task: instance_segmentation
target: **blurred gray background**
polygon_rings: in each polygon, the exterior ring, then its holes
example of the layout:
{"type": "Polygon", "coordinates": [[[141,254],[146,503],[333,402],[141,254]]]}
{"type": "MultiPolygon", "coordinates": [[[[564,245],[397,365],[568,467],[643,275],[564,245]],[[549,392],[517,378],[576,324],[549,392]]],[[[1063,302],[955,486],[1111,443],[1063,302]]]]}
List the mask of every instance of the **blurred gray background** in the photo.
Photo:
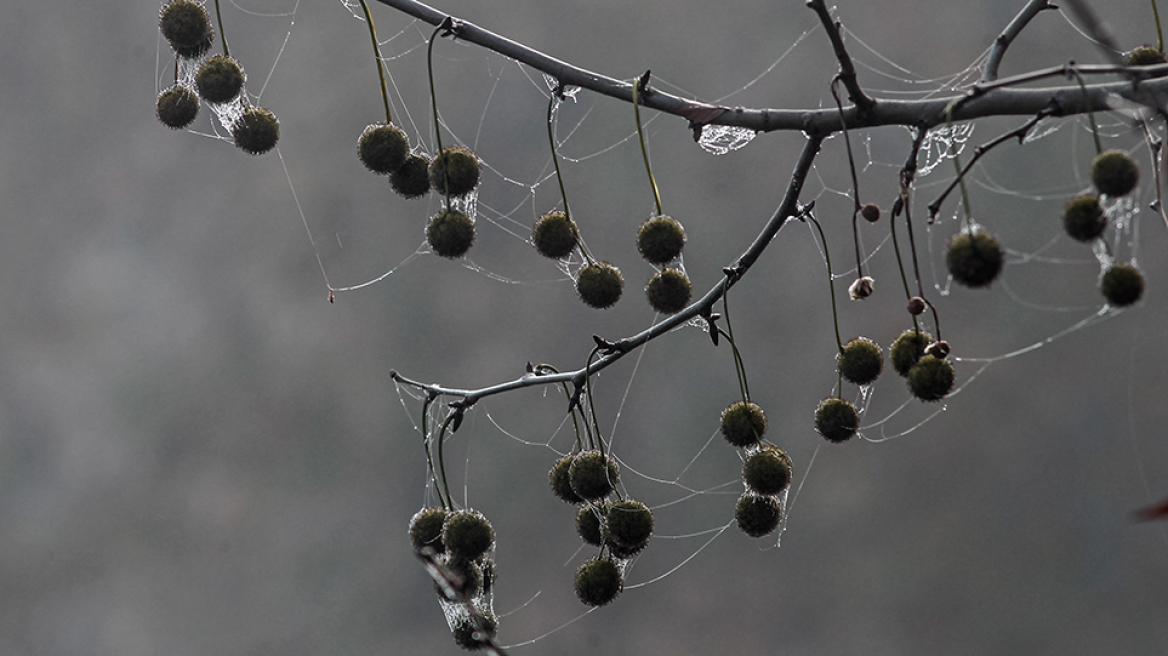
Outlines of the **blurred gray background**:
{"type": "MultiPolygon", "coordinates": [[[[426,498],[418,403],[396,391],[388,372],[462,388],[517,378],[527,361],[581,367],[596,333],[613,339],[646,328],[654,318],[638,292],[652,270],[637,257],[632,234],[653,208],[627,106],[585,93],[562,110],[561,136],[584,119],[565,146],[568,195],[592,252],[623,267],[627,298],[607,313],[583,308],[566,277],[518,237],[559,198],[549,173],[539,76],[467,44],[437,43],[438,100],[447,123],[487,162],[473,262],[508,283],[430,255],[412,258],[382,282],[329,302],[318,256],[333,286],[359,284],[400,264],[418,249],[434,200],[401,201],[353,156],[357,135],[383,116],[366,28],[337,0],[301,2],[290,26],[292,2],[240,1],[223,7],[232,54],[249,70],[248,89],[281,118],[280,154],[251,157],[214,138],[205,106],[192,131],[171,132],[153,118],[154,94],[170,82],[171,58],[157,31],[158,3],[13,3],[0,26],[0,191],[3,203],[0,303],[0,653],[56,655],[457,654],[429,582],[410,551],[405,526],[426,498]]],[[[810,427],[815,404],[832,392],[834,344],[822,257],[805,225],[788,225],[730,300],[755,399],[768,411],[771,439],[793,455],[801,488],[779,548],[730,528],[677,570],[513,654],[1168,654],[1168,536],[1164,524],[1133,524],[1131,511],[1168,495],[1166,228],[1150,211],[1138,212],[1135,245],[1149,285],[1141,306],[980,371],[980,362],[1052,337],[1101,307],[1090,249],[1058,236],[1061,204],[1084,189],[1093,146],[1084,120],[1050,122],[1056,133],[1024,146],[1008,143],[987,157],[970,187],[975,215],[1013,250],[1003,281],[987,291],[933,292],[962,383],[982,372],[944,405],[904,404],[903,382],[886,371],[864,417],[867,438],[898,434],[944,407],[930,422],[894,441],[825,445],[810,427]]],[[[565,60],[623,79],[653,69],[655,83],[708,101],[787,108],[827,106],[836,61],[803,2],[514,2],[441,3],[442,8],[565,60]],[[785,60],[755,85],[743,88],[797,43],[785,60]]],[[[657,510],[658,537],[630,572],[629,585],[658,578],[699,550],[709,537],[669,538],[726,524],[738,491],[739,456],[715,435],[718,413],[738,393],[730,353],[693,328],[660,339],[599,377],[597,404],[633,496],[662,506],[695,489],[718,489],[657,510]]],[[[570,582],[582,559],[570,509],[550,496],[545,472],[570,441],[558,392],[533,389],[482,401],[449,445],[455,495],[489,515],[496,529],[502,643],[525,643],[581,616],[570,582]]],[[[699,291],[711,287],[776,207],[803,139],[793,134],[761,135],[745,149],[717,158],[698,149],[681,120],[663,115],[650,122],[650,143],[666,210],[687,227],[686,268],[699,291]]],[[[849,40],[861,63],[860,80],[879,96],[938,89],[979,55],[1024,2],[869,0],[838,5],[846,28],[905,72],[849,40]]],[[[422,26],[378,5],[373,10],[386,50],[413,141],[430,137],[422,26]]],[[[890,244],[871,259],[878,294],[861,305],[842,300],[849,276],[838,282],[843,339],[862,334],[887,346],[907,324],[890,244]]],[[[803,200],[815,198],[839,270],[850,266],[850,203],[842,138],[827,142],[803,200]]],[[[1058,13],[1044,13],[1009,52],[1002,74],[1103,58],[1058,13]]],[[[909,140],[902,128],[855,133],[862,198],[890,206],[909,140]]],[[[1125,48],[1156,40],[1147,2],[1095,1],[1125,48]]],[[[1155,197],[1145,146],[1121,118],[1104,115],[1106,145],[1135,149],[1144,172],[1140,207],[1155,197]]],[[[917,233],[929,285],[954,226],[955,198],[932,230],[917,233]]],[[[953,171],[947,165],[920,182],[917,220],[953,171]]],[[[975,144],[1022,123],[1013,119],[978,123],[975,144]]],[[[887,222],[862,228],[867,251],[887,237],[887,222]]],[[[1116,253],[1131,257],[1130,238],[1119,238],[1116,253]]]]}

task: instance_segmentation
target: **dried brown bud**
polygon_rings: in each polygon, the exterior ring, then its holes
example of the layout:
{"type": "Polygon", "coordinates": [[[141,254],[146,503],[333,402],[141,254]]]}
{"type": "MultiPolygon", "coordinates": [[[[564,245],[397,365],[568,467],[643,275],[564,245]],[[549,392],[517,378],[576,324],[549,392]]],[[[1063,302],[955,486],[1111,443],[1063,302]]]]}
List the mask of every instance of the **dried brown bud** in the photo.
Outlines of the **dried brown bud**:
{"type": "Polygon", "coordinates": [[[849,288],[849,295],[852,300],[862,300],[872,295],[874,288],[874,281],[871,277],[865,276],[856,280],[849,288]]]}
{"type": "Polygon", "coordinates": [[[950,352],[950,347],[947,341],[941,340],[936,342],[935,342],[926,347],[925,352],[926,355],[931,355],[939,359],[944,359],[950,352]]]}
{"type": "Polygon", "coordinates": [[[907,310],[910,315],[917,316],[923,313],[926,309],[927,305],[924,299],[918,296],[914,296],[907,301],[907,310]]]}
{"type": "Polygon", "coordinates": [[[875,223],[881,218],[881,211],[879,206],[873,203],[868,203],[861,208],[861,216],[870,223],[875,223]]]}

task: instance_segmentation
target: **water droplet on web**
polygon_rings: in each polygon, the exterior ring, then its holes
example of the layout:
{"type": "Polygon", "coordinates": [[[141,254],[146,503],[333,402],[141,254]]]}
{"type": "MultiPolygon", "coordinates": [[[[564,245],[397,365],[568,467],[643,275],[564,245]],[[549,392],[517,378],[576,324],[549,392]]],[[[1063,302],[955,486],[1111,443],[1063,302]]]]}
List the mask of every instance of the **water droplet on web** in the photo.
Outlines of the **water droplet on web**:
{"type": "Polygon", "coordinates": [[[707,125],[702,128],[701,136],[698,142],[703,149],[715,155],[722,155],[741,148],[745,146],[757,136],[757,131],[747,128],[732,126],[707,125]]]}

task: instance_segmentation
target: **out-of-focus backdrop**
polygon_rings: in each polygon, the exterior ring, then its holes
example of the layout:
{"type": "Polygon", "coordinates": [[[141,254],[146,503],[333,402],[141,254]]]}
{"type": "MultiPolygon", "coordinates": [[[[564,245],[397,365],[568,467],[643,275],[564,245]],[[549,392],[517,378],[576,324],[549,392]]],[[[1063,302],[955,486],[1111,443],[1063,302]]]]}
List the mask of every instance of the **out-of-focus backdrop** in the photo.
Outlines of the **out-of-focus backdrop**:
{"type": "MultiPolygon", "coordinates": [[[[169,131],[153,118],[155,93],[172,81],[172,56],[157,32],[158,3],[11,3],[0,22],[0,275],[0,653],[18,655],[459,654],[405,534],[409,518],[426,500],[419,402],[395,389],[389,371],[454,387],[477,387],[515,378],[527,361],[581,367],[596,334],[620,338],[652,323],[639,289],[652,271],[635,253],[634,229],[653,209],[628,105],[582,93],[562,109],[559,130],[570,202],[593,253],[623,268],[627,298],[606,313],[581,306],[567,277],[522,241],[532,221],[555,204],[539,75],[465,43],[437,43],[438,102],[446,123],[487,161],[472,268],[417,252],[437,200],[403,201],[361,167],[353,151],[362,128],[384,118],[366,26],[340,1],[236,2],[222,7],[232,53],[249,70],[248,90],[281,118],[280,152],[253,158],[216,139],[206,106],[191,131],[169,131]],[[327,302],[327,288],[370,280],[397,266],[386,280],[327,302]]],[[[571,440],[558,390],[531,390],[487,399],[471,412],[446,454],[457,497],[489,515],[497,532],[499,638],[517,654],[1151,654],[1168,652],[1168,532],[1162,524],[1133,524],[1130,512],[1168,494],[1168,282],[1166,226],[1145,207],[1155,196],[1146,145],[1122,116],[1101,113],[1106,145],[1135,149],[1144,173],[1134,231],[1111,242],[1123,260],[1135,253],[1149,283],[1141,305],[1016,357],[981,363],[1057,336],[1101,307],[1091,249],[1060,236],[1059,211],[1069,196],[1085,191],[1093,144],[1084,118],[1044,123],[1042,140],[993,150],[969,185],[975,216],[1012,250],[1003,281],[984,291],[930,289],[957,362],[961,392],[941,405],[907,404],[902,381],[889,371],[873,388],[862,440],[829,446],[811,430],[811,413],[836,382],[824,260],[806,225],[789,225],[732,295],[732,316],[755,398],[770,416],[770,438],[793,456],[799,489],[779,548],[736,531],[680,538],[731,521],[741,461],[715,434],[719,412],[738,392],[729,350],[692,327],[667,336],[599,376],[596,402],[631,494],[657,507],[657,537],[629,574],[630,586],[615,603],[585,616],[570,583],[581,560],[571,509],[550,496],[545,472],[571,440]]],[[[824,33],[802,1],[441,3],[446,10],[565,60],[622,79],[653,70],[654,84],[699,98],[757,107],[827,107],[836,66],[824,33]]],[[[700,150],[679,118],[645,113],[664,208],[687,227],[686,267],[698,291],[711,287],[775,209],[803,137],[772,133],[720,158],[700,150]]],[[[879,97],[945,92],[948,78],[978,58],[1024,2],[864,0],[838,4],[864,85],[879,97]]],[[[861,228],[878,294],[861,305],[843,300],[849,276],[838,281],[843,339],[862,334],[886,346],[908,323],[886,222],[861,228]]],[[[411,140],[431,144],[423,26],[380,5],[372,7],[411,140]]],[[[838,271],[853,266],[843,139],[828,140],[803,197],[816,200],[838,271]]],[[[1103,58],[1060,12],[1042,13],[1009,51],[1002,74],[1103,58]]],[[[903,128],[854,133],[862,198],[889,207],[910,142],[903,128]]],[[[924,207],[953,175],[948,162],[920,181],[916,235],[927,285],[942,279],[942,248],[956,228],[956,197],[926,231],[924,207]]],[[[1156,40],[1147,2],[1093,1],[1124,48],[1156,40]]],[[[1025,118],[979,122],[970,144],[986,142],[1025,118]]]]}

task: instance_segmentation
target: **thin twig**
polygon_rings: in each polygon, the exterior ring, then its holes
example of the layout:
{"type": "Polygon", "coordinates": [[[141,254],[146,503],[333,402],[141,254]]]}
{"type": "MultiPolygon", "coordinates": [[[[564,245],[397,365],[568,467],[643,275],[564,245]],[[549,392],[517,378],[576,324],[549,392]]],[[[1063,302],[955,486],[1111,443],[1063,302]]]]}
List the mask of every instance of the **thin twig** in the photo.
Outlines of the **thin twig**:
{"type": "Polygon", "coordinates": [[[840,31],[840,22],[832,20],[824,0],[807,0],[807,6],[814,11],[825,28],[840,66],[840,71],[837,77],[848,90],[850,100],[854,103],[862,115],[868,113],[876,104],[876,100],[867,95],[859,85],[856,70],[844,43],[840,31]]]}
{"type": "Polygon", "coordinates": [[[981,79],[982,82],[991,82],[997,79],[1000,65],[1007,49],[1034,17],[1044,10],[1055,9],[1059,8],[1046,0],[1030,0],[1024,8],[1011,21],[1003,31],[996,39],[988,57],[981,79]]]}

